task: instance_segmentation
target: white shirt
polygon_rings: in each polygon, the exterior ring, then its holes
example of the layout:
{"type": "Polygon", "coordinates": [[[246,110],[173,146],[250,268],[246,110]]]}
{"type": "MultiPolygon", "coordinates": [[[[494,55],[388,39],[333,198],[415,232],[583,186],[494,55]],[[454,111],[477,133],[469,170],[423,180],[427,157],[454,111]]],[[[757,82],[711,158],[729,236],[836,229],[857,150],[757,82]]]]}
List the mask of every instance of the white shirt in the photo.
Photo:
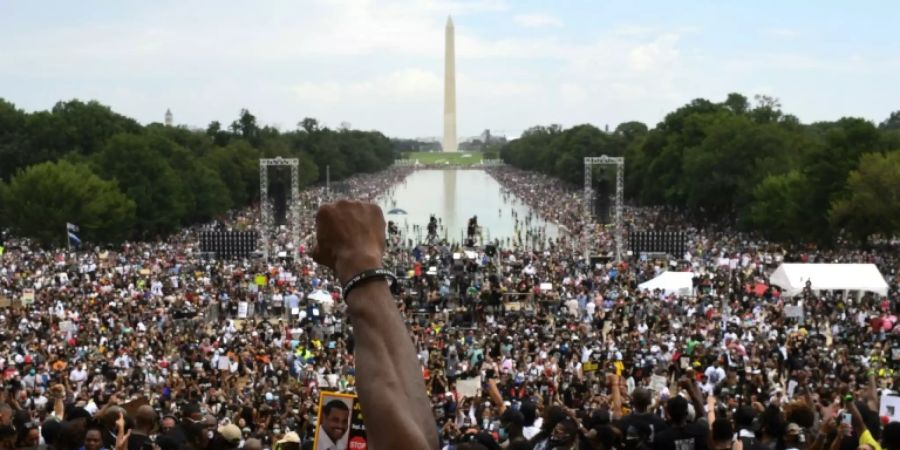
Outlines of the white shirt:
{"type": "Polygon", "coordinates": [[[334,443],[325,431],[320,424],[318,434],[318,440],[316,450],[347,450],[347,443],[349,435],[349,429],[337,443],[334,443]]]}
{"type": "Polygon", "coordinates": [[[79,369],[81,368],[76,368],[71,371],[69,379],[73,382],[78,383],[85,381],[87,377],[86,371],[79,369]]]}

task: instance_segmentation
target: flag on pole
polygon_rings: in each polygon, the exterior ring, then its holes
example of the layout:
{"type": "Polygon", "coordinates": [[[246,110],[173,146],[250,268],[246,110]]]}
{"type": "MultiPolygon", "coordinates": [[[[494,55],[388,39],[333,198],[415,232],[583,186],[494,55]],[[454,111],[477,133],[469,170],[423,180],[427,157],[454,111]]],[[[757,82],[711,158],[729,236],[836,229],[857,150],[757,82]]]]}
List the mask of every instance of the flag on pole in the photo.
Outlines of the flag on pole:
{"type": "Polygon", "coordinates": [[[81,244],[81,240],[75,233],[79,231],[79,227],[75,224],[67,223],[66,225],[67,229],[68,243],[70,246],[73,245],[76,247],[80,247],[81,244]]]}

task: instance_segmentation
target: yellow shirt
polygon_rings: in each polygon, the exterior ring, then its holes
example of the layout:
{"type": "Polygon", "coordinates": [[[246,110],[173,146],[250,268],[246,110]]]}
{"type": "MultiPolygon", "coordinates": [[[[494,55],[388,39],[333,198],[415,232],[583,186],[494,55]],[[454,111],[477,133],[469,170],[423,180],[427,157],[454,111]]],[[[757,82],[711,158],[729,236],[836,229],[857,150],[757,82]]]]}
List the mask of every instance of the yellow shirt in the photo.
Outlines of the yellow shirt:
{"type": "Polygon", "coordinates": [[[859,439],[859,446],[866,445],[870,446],[874,450],[882,450],[880,444],[874,439],[872,435],[867,428],[861,435],[859,439]]]}

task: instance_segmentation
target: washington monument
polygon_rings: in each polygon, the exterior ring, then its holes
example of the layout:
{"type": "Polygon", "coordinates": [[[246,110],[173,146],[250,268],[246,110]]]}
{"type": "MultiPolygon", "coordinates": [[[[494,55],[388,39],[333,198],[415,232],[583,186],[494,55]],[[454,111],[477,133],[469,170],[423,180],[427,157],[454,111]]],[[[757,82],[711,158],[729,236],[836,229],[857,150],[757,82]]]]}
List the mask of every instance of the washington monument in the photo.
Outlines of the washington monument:
{"type": "Polygon", "coordinates": [[[448,17],[445,29],[445,50],[444,121],[443,152],[457,152],[457,144],[456,116],[455,61],[454,28],[452,18],[448,17]]]}

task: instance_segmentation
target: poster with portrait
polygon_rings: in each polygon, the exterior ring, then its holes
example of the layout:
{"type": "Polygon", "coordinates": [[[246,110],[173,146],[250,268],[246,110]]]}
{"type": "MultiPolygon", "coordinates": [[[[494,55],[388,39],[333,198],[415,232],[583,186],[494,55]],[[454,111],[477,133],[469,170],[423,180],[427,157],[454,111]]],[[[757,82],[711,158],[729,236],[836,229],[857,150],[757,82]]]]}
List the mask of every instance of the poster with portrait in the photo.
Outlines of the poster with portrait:
{"type": "Polygon", "coordinates": [[[355,395],[330,392],[321,392],[319,402],[314,443],[314,450],[364,450],[368,449],[366,431],[362,411],[358,399],[355,395]]]}

